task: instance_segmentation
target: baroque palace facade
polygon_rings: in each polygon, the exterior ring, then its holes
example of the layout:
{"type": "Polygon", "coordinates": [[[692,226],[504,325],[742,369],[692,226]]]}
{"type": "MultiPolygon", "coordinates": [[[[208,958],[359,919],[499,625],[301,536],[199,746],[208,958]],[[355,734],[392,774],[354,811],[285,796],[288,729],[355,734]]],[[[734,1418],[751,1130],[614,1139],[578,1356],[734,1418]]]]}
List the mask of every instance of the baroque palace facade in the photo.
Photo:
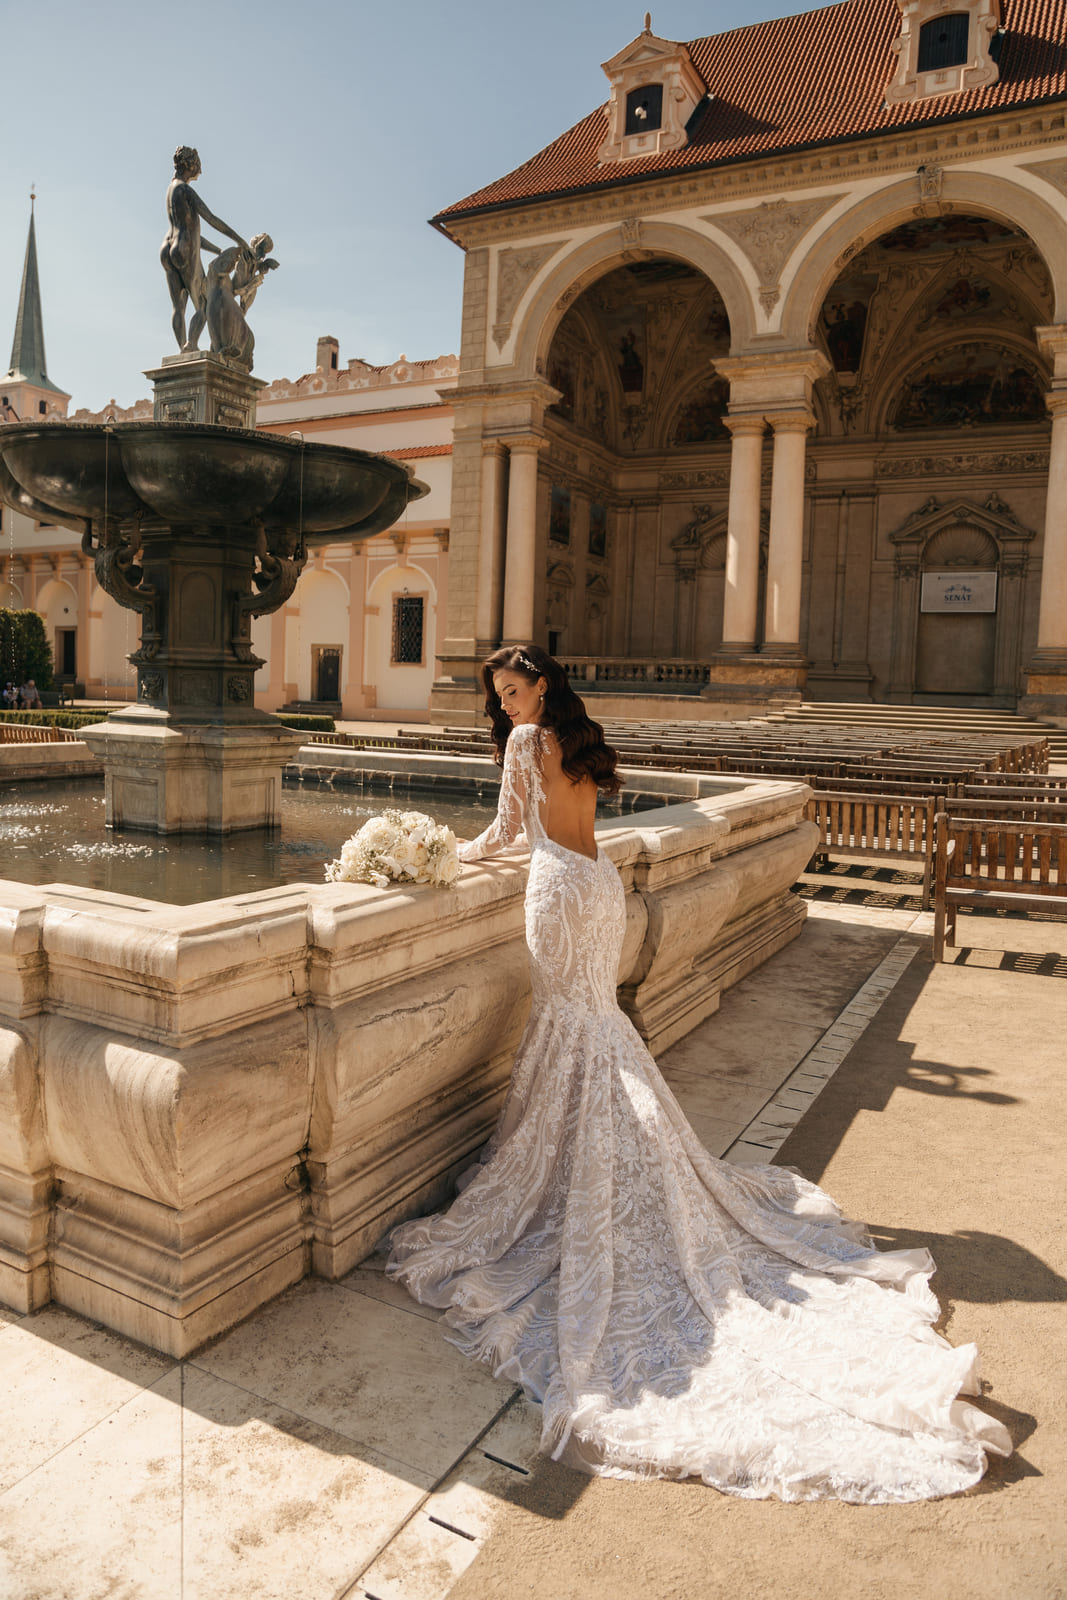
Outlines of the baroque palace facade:
{"type": "MultiPolygon", "coordinates": [[[[466,254],[461,355],[379,368],[340,359],[336,340],[320,339],[312,372],[261,392],[258,426],[396,454],[431,486],[403,523],[361,546],[333,546],[312,558],[288,606],[255,624],[261,704],[318,703],[349,716],[478,720],[478,662],[501,642],[536,640],[558,653],[616,715],[734,716],[792,698],[1002,705],[1067,721],[1067,0],[845,0],[843,4],[682,44],[644,32],[604,65],[610,99],[520,168],[432,219],[466,254]]],[[[103,595],[73,533],[32,524],[3,509],[0,598],[43,612],[61,669],[94,694],[130,691],[134,620],[103,595]]],[[[66,414],[68,397],[46,377],[32,220],[10,372],[0,382],[5,419],[66,414]]],[[[147,401],[115,418],[152,414],[147,401]]]]}
{"type": "Polygon", "coordinates": [[[679,45],[645,32],[605,64],[610,100],[528,162],[433,219],[467,254],[459,383],[456,389],[448,621],[432,708],[436,719],[475,714],[477,661],[500,641],[542,640],[591,681],[686,686],[716,715],[804,693],[825,699],[962,700],[1067,716],[1067,5],[1045,0],[848,0],[841,5],[679,45]]]}

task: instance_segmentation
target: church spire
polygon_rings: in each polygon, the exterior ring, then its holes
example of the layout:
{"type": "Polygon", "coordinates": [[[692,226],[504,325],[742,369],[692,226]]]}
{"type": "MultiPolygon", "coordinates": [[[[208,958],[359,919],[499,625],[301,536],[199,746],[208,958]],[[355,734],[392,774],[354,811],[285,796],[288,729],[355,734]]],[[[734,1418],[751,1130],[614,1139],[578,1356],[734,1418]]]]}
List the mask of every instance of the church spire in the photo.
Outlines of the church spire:
{"type": "Polygon", "coordinates": [[[65,394],[47,378],[40,290],[37,261],[34,206],[35,194],[31,193],[31,214],[9,371],[2,380],[11,383],[24,383],[38,390],[65,394]]]}

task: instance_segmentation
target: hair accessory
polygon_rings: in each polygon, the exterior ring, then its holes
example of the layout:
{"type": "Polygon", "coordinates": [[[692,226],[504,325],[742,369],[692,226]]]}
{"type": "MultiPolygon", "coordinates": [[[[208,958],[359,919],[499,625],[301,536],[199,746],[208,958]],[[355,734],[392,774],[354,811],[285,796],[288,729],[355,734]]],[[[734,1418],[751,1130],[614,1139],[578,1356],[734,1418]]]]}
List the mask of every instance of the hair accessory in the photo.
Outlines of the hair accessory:
{"type": "Polygon", "coordinates": [[[540,672],[526,656],[520,651],[518,655],[519,664],[528,671],[536,676],[541,676],[540,672]]]}

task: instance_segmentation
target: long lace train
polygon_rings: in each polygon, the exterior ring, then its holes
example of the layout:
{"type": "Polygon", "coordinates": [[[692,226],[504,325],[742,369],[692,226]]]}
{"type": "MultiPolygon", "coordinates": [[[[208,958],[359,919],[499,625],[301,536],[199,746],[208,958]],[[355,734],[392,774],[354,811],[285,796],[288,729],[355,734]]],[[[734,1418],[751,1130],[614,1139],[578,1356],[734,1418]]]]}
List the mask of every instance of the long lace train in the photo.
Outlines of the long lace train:
{"type": "Polygon", "coordinates": [[[1003,1426],[957,1396],[978,1390],[975,1347],[952,1348],[932,1328],[939,1309],[927,1282],[934,1265],[926,1250],[879,1252],[819,1188],[788,1168],[731,1166],[707,1154],[614,995],[624,921],[622,884],[610,859],[591,861],[547,840],[541,825],[537,742],[521,727],[511,737],[497,824],[468,853],[513,840],[521,816],[533,852],[525,907],[535,995],[504,1112],[483,1160],[448,1211],[395,1228],[388,1271],[424,1303],[445,1308],[453,1342],[544,1404],[543,1448],[585,1470],[617,1476],[695,1476],[733,1495],[885,1503],[935,1497],[959,1491],[981,1477],[988,1452],[1011,1452],[1003,1426]]]}

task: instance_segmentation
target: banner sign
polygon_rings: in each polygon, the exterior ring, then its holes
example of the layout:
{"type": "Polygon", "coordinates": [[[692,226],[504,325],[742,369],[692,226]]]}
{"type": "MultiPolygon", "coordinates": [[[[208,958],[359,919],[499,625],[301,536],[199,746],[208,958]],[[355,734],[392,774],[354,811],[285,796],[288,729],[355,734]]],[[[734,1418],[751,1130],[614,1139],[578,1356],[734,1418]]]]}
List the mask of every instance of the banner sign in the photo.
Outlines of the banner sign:
{"type": "Polygon", "coordinates": [[[997,577],[996,570],[929,572],[922,573],[921,609],[923,613],[952,613],[959,614],[992,613],[996,611],[997,577]]]}

